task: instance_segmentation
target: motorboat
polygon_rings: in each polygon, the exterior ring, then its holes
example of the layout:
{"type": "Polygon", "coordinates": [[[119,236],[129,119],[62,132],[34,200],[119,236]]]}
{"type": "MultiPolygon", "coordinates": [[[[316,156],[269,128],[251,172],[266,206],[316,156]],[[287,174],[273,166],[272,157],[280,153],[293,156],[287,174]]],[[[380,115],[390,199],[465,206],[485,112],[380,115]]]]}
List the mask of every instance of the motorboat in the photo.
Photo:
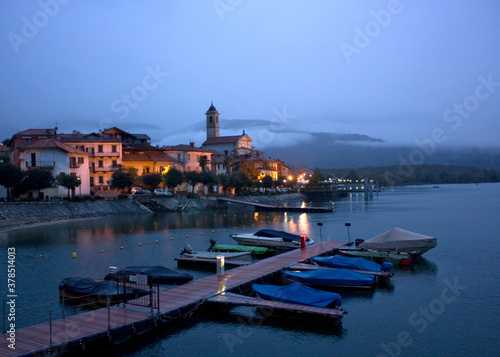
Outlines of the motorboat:
{"type": "Polygon", "coordinates": [[[77,277],[70,277],[62,280],[58,287],[60,298],[73,299],[80,302],[97,303],[102,305],[106,305],[109,297],[110,304],[113,304],[138,298],[145,295],[149,294],[149,292],[145,290],[127,286],[124,292],[123,288],[119,289],[118,284],[114,281],[97,281],[91,278],[77,277]]]}
{"type": "Polygon", "coordinates": [[[339,248],[340,253],[348,256],[361,257],[376,261],[387,261],[397,265],[408,265],[412,263],[415,258],[433,248],[437,245],[437,238],[409,231],[396,227],[380,235],[368,240],[356,239],[355,246],[347,245],[339,248]]]}
{"type": "Polygon", "coordinates": [[[251,234],[230,234],[231,238],[232,238],[241,245],[269,247],[279,249],[290,249],[299,248],[301,245],[301,240],[305,238],[305,245],[308,246],[313,244],[314,240],[301,235],[293,234],[283,231],[268,229],[262,229],[255,233],[251,234]]]}
{"type": "Polygon", "coordinates": [[[318,270],[304,271],[282,270],[282,275],[285,280],[297,282],[305,285],[326,288],[355,289],[370,290],[374,288],[375,280],[375,276],[372,274],[361,273],[353,271],[349,269],[316,269],[318,270]]]}
{"type": "Polygon", "coordinates": [[[250,258],[251,260],[252,255],[251,251],[227,252],[205,251],[197,251],[193,250],[189,244],[186,244],[181,252],[182,257],[205,259],[212,259],[214,260],[218,257],[224,256],[226,260],[246,258],[250,258]]]}
{"type": "Polygon", "coordinates": [[[381,264],[359,257],[349,257],[341,255],[333,255],[335,256],[317,257],[312,257],[313,262],[319,266],[334,268],[342,268],[354,270],[358,271],[371,272],[386,272],[390,271],[394,269],[394,264],[387,262],[381,264]]]}
{"type": "Polygon", "coordinates": [[[235,244],[217,244],[215,240],[210,239],[210,246],[208,251],[213,252],[251,252],[252,255],[258,257],[262,257],[274,254],[276,251],[268,247],[252,246],[243,245],[235,244]]]}
{"type": "Polygon", "coordinates": [[[253,292],[259,297],[265,300],[284,302],[289,303],[322,307],[330,307],[335,308],[342,305],[342,300],[340,295],[336,293],[319,290],[318,290],[296,282],[283,286],[260,284],[252,284],[253,292]]]}
{"type": "Polygon", "coordinates": [[[104,279],[106,280],[123,281],[137,283],[141,276],[147,278],[147,284],[174,285],[178,285],[186,283],[192,280],[194,276],[190,274],[171,269],[161,266],[131,266],[119,270],[114,267],[110,267],[108,273],[104,279]]]}

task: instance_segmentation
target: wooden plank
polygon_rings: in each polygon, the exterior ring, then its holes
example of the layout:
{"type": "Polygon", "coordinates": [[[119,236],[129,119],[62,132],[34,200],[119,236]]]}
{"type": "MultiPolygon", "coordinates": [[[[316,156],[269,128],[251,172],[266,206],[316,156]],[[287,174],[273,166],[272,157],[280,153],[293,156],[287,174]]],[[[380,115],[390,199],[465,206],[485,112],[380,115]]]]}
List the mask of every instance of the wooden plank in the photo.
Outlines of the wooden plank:
{"type": "MultiPolygon", "coordinates": [[[[285,267],[294,263],[302,262],[316,255],[327,253],[345,243],[331,242],[326,242],[309,246],[303,249],[297,249],[275,256],[264,259],[250,265],[242,266],[226,271],[224,275],[212,275],[178,286],[160,291],[160,312],[164,317],[175,316],[179,309],[202,303],[207,299],[226,291],[262,278],[267,275],[278,272],[285,267]]],[[[103,338],[107,337],[108,321],[108,312],[106,308],[99,309],[53,321],[52,325],[53,345],[59,345],[63,347],[71,341],[76,341],[86,338],[103,338]]],[[[49,322],[22,328],[16,330],[16,350],[9,349],[7,343],[0,344],[0,357],[7,356],[16,356],[24,354],[35,354],[36,350],[45,352],[49,349],[50,333],[49,322]]],[[[110,308],[110,324],[112,329],[121,329],[130,324],[145,321],[151,317],[150,309],[146,307],[132,306],[127,304],[126,307],[120,306],[114,306],[110,308]]],[[[2,333],[1,339],[7,342],[8,335],[2,333]]]]}
{"type": "Polygon", "coordinates": [[[304,305],[264,300],[254,298],[236,294],[221,294],[210,298],[206,301],[210,302],[227,304],[232,305],[239,305],[259,307],[266,307],[274,309],[280,309],[292,312],[298,312],[322,315],[326,317],[326,315],[339,318],[344,315],[345,311],[341,310],[304,305]]]}

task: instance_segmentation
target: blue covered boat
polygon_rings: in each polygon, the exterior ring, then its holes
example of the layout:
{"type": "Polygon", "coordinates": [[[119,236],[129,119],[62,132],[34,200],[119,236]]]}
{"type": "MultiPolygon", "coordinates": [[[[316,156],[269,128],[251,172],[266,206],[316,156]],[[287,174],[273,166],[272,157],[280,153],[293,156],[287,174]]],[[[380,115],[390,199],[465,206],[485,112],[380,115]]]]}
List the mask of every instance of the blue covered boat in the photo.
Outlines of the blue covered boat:
{"type": "Polygon", "coordinates": [[[282,274],[284,278],[293,281],[308,285],[317,286],[323,286],[343,288],[349,288],[372,289],[375,283],[375,276],[372,274],[359,273],[348,269],[316,269],[318,270],[306,271],[296,271],[282,270],[282,274]]]}
{"type": "Polygon", "coordinates": [[[341,296],[336,293],[318,290],[295,282],[285,286],[281,286],[260,284],[252,284],[253,290],[260,298],[267,300],[306,305],[321,307],[332,307],[341,306],[342,302],[341,296]]]}
{"type": "Polygon", "coordinates": [[[385,262],[381,264],[362,258],[348,257],[340,255],[335,255],[328,257],[313,257],[313,260],[317,265],[322,266],[334,268],[342,268],[355,270],[370,271],[374,272],[387,271],[391,271],[394,267],[392,263],[385,262]]]}

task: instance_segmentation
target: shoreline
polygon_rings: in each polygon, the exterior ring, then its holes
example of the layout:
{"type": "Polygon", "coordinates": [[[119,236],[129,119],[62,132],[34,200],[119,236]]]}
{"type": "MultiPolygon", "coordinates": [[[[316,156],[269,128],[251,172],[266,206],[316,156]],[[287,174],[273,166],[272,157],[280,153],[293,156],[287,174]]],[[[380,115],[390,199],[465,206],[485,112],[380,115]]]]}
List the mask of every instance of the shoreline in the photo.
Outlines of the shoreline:
{"type": "MultiPolygon", "coordinates": [[[[40,215],[35,218],[26,218],[16,217],[15,211],[11,214],[6,214],[9,210],[9,203],[2,203],[0,206],[0,232],[7,232],[15,230],[32,228],[60,223],[73,222],[91,219],[97,219],[129,214],[138,214],[138,208],[141,214],[151,214],[155,212],[177,212],[173,207],[177,207],[179,199],[171,198],[160,198],[153,201],[160,204],[163,199],[165,204],[155,205],[152,210],[145,205],[129,200],[105,201],[98,201],[100,206],[104,205],[115,209],[117,205],[123,204],[124,207],[114,213],[110,213],[110,209],[94,210],[91,215],[87,212],[88,208],[79,207],[82,203],[74,203],[70,202],[51,204],[36,202],[29,202],[15,203],[10,207],[17,207],[15,205],[22,205],[20,209],[24,211],[30,208],[38,208],[42,207],[46,211],[46,215],[40,215]],[[69,205],[75,211],[73,216],[56,216],[60,212],[56,212],[50,207],[60,208],[63,205],[69,205]],[[130,209],[130,202],[134,205],[134,209],[130,209]],[[159,206],[166,209],[158,209],[159,206]]],[[[292,193],[288,194],[253,196],[242,196],[237,199],[253,202],[279,205],[285,203],[291,203],[301,201],[307,196],[300,193],[292,193]]],[[[188,210],[199,210],[214,209],[213,205],[208,204],[209,198],[201,197],[203,198],[192,199],[190,203],[187,207],[188,210]]],[[[229,202],[228,206],[235,205],[229,202]]],[[[92,206],[91,202],[86,204],[92,206]]]]}

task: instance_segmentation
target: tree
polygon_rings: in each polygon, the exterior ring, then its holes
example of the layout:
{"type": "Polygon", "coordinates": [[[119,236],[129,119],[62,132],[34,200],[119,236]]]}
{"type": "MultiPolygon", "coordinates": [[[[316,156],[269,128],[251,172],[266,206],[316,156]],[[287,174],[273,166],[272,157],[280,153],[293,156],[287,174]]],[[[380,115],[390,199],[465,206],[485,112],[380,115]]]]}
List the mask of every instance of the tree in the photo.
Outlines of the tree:
{"type": "Polygon", "coordinates": [[[55,183],[55,179],[51,172],[46,170],[34,169],[35,170],[30,170],[26,172],[25,176],[22,182],[22,190],[25,192],[32,190],[38,190],[38,195],[40,198],[40,191],[45,188],[51,187],[55,183]]]}
{"type": "Polygon", "coordinates": [[[325,176],[324,176],[319,168],[315,168],[312,176],[310,177],[309,184],[315,185],[319,183],[320,181],[324,181],[325,180],[325,176]]]}
{"type": "Polygon", "coordinates": [[[201,155],[198,160],[200,166],[203,173],[205,171],[205,167],[206,167],[208,163],[208,159],[207,155],[201,155]]]}
{"type": "Polygon", "coordinates": [[[262,179],[262,186],[266,189],[272,188],[273,186],[273,180],[271,176],[267,175],[263,178],[262,179]]]}
{"type": "Polygon", "coordinates": [[[198,173],[194,171],[189,171],[184,173],[184,178],[186,182],[192,186],[192,191],[194,194],[194,189],[197,184],[201,182],[201,175],[198,173]]]}
{"type": "Polygon", "coordinates": [[[153,190],[158,187],[158,186],[162,181],[162,175],[160,174],[156,174],[152,173],[154,174],[147,174],[142,176],[142,181],[144,184],[144,185],[148,186],[153,190]]]}
{"type": "Polygon", "coordinates": [[[228,175],[230,175],[231,174],[234,163],[234,158],[231,156],[225,158],[223,164],[225,167],[228,175]]]}
{"type": "MultiPolygon", "coordinates": [[[[113,173],[111,179],[111,183],[110,185],[112,188],[121,190],[122,195],[123,194],[125,189],[126,188],[131,186],[134,185],[134,177],[133,172],[132,172],[121,165],[119,165],[118,170],[113,173]]],[[[135,174],[137,171],[136,169],[135,174]]]]}
{"type": "Polygon", "coordinates": [[[243,173],[247,176],[250,181],[256,181],[260,174],[260,170],[257,169],[254,162],[241,162],[239,165],[239,171],[243,173]]]}
{"type": "Polygon", "coordinates": [[[56,178],[56,183],[57,181],[58,185],[62,186],[68,189],[68,198],[70,198],[70,193],[72,190],[74,195],[74,190],[75,188],[80,186],[81,182],[80,178],[74,175],[68,175],[64,173],[60,173],[56,178]]]}
{"type": "Polygon", "coordinates": [[[216,177],[213,173],[209,171],[205,171],[205,172],[200,173],[200,182],[205,186],[212,184],[215,184],[217,181],[216,177]]]}
{"type": "Polygon", "coordinates": [[[10,197],[10,189],[20,184],[24,177],[24,172],[18,167],[12,164],[8,163],[0,163],[0,185],[6,187],[7,191],[7,197],[10,197]]]}
{"type": "Polygon", "coordinates": [[[235,188],[236,192],[237,193],[246,188],[251,184],[251,182],[247,175],[240,171],[236,171],[231,174],[230,179],[231,177],[231,187],[235,188]]]}
{"type": "Polygon", "coordinates": [[[227,191],[227,188],[231,187],[231,182],[230,175],[226,174],[218,174],[216,178],[217,182],[221,187],[222,185],[224,195],[226,195],[227,191]]]}
{"type": "Polygon", "coordinates": [[[175,168],[171,168],[167,173],[163,175],[163,178],[165,182],[165,185],[171,189],[169,190],[173,193],[175,187],[178,186],[184,182],[183,173],[175,168]]]}

